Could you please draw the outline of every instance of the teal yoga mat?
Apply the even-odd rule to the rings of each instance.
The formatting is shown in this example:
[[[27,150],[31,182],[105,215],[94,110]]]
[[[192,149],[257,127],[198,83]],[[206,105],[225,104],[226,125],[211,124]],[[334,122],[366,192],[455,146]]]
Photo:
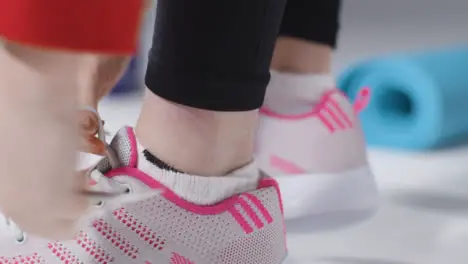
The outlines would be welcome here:
[[[376,146],[420,150],[444,147],[468,141],[468,45],[441,50],[437,50],[418,53],[398,54],[372,59],[358,63],[347,69],[339,78],[338,85],[353,101],[362,87],[369,87],[371,91],[371,98],[368,106],[360,115],[368,144]]]

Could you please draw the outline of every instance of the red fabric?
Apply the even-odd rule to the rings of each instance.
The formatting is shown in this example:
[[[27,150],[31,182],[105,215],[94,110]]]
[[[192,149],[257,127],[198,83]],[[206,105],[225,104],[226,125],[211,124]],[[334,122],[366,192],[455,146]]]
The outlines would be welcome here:
[[[130,54],[135,52],[137,41],[143,9],[143,0],[0,0],[0,36],[10,40],[32,45],[52,48],[105,53],[119,53]]]

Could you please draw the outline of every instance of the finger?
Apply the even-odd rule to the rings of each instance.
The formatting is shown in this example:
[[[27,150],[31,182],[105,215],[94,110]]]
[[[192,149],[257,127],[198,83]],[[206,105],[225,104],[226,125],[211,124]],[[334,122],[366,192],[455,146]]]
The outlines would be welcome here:
[[[80,193],[89,187],[90,179],[87,175],[86,170],[75,172],[73,177],[69,178],[67,183],[63,186],[67,186],[67,188],[63,188],[57,189],[54,196],[56,199],[54,202],[54,208],[51,208],[53,216],[57,218],[70,219],[76,219],[80,217],[88,211],[92,204],[90,200],[85,196]]]
[[[78,121],[80,134],[88,136],[97,134],[99,130],[100,124],[99,125],[100,120],[96,113],[92,111],[88,110],[79,110],[78,113]]]
[[[79,150],[83,152],[89,153],[102,156],[105,156],[106,152],[106,146],[104,142],[93,136],[88,136],[86,137],[81,137],[80,142],[80,146]]]

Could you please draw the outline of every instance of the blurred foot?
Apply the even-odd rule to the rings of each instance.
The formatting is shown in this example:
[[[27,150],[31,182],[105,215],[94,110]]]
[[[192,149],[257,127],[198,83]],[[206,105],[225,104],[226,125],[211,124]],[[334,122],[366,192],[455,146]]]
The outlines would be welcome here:
[[[329,219],[334,213],[343,226],[356,221],[355,216],[357,211],[363,211],[363,217],[371,216],[378,204],[378,194],[373,175],[368,165],[364,140],[357,114],[365,105],[365,100],[369,100],[367,93],[354,107],[339,90],[331,88],[335,86],[332,76],[298,75],[277,73],[273,72],[264,107],[261,110],[261,117],[256,152],[260,167],[266,174],[275,177],[279,183],[284,199],[285,219],[291,219],[312,216],[316,219],[326,215]],[[353,220],[346,219],[346,211],[353,215]]]

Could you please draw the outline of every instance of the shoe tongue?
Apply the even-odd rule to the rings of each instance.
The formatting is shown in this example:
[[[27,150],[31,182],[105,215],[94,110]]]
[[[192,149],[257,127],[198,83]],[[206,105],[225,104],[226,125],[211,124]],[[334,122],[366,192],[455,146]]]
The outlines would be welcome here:
[[[127,126],[120,129],[114,137],[110,143],[110,147],[114,150],[117,157],[120,162],[120,165],[124,167],[136,167],[138,159],[138,146],[133,127],[127,127]]]
[[[110,148],[114,151],[119,163],[119,167],[134,168],[138,167],[139,146],[133,127],[123,127],[118,131],[109,144]],[[144,190],[152,189],[143,181],[139,178],[135,177],[129,177],[122,175],[117,175],[112,178],[118,181],[121,177],[125,177],[125,182],[130,184],[133,192],[140,192]],[[105,173],[113,169],[108,159],[103,159],[100,164],[96,167],[101,173]],[[103,181],[97,181],[93,179],[98,190],[113,189],[117,186],[111,186],[112,182]]]
[[[116,158],[119,162],[120,167],[137,167],[138,154],[137,149],[138,144],[136,138],[133,128],[129,127],[122,127],[116,134],[111,141],[109,145],[111,149],[115,154]],[[111,165],[108,159],[102,159],[95,168],[104,173],[112,169]]]

